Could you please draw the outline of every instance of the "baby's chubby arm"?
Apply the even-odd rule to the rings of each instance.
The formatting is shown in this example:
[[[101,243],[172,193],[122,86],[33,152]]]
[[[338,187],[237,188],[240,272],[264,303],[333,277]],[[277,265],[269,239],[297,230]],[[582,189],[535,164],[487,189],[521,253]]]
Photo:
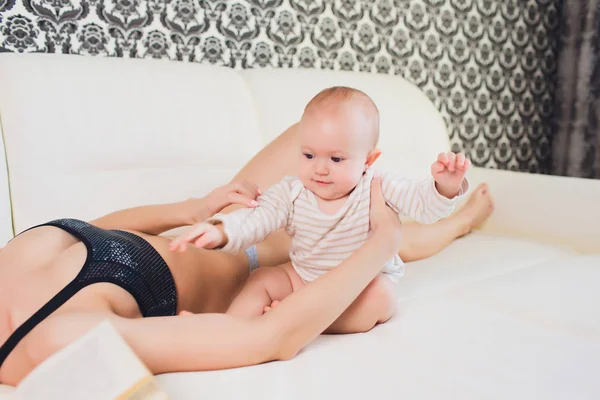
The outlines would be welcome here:
[[[459,155],[442,153],[432,165],[432,176],[425,179],[413,179],[390,173],[382,174],[382,187],[384,196],[388,204],[397,212],[405,215],[421,223],[432,223],[451,214],[460,198],[468,191],[469,186],[465,176],[466,172],[470,166],[470,162]],[[461,161],[459,166],[457,158]],[[452,162],[448,161],[451,157]]]
[[[228,253],[237,253],[263,240],[271,233],[286,226],[292,207],[292,182],[289,178],[285,178],[280,182],[270,187],[257,200],[258,206],[254,208],[246,208],[237,210],[228,214],[217,214],[203,222],[194,225],[186,232],[172,241],[170,249],[184,251],[186,243],[191,243],[198,247],[213,249],[219,248]]]

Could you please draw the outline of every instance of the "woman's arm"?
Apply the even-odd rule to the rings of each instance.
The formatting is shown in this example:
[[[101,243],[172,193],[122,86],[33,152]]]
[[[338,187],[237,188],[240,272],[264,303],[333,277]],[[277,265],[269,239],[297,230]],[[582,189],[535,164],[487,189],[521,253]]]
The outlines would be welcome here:
[[[373,185],[372,192],[373,196],[371,218],[373,234],[363,246],[336,268],[284,299],[277,308],[262,316],[252,319],[239,318],[223,314],[202,314],[169,318],[150,318],[135,320],[118,320],[118,327],[126,339],[154,373],[180,371],[207,370],[229,368],[291,358],[335,321],[381,270],[386,261],[393,257],[398,250],[400,241],[400,223],[392,210],[386,209],[381,191],[380,180],[373,180],[379,185]]]
[[[255,200],[260,192],[256,185],[242,181],[237,181],[217,188],[206,196],[198,199],[190,199],[176,203],[142,206],[118,211],[91,221],[92,224],[104,229],[119,229],[132,230],[153,235],[158,235],[169,230],[203,221],[232,204],[239,204],[249,207],[255,207]]]
[[[253,319],[242,318],[224,314],[200,314],[176,317],[147,318],[134,320],[118,319],[116,327],[153,373],[224,369],[257,364],[275,360],[286,360],[292,358],[304,347],[318,336],[340,316],[380,271],[385,262],[397,252],[398,247],[390,244],[389,236],[373,235],[367,243],[335,269],[322,276],[286,298],[275,309],[264,315]]]
[[[99,218],[90,222],[91,224],[104,229],[120,229],[137,231],[152,235],[158,235],[169,230],[179,227],[193,224],[193,216],[195,212],[199,215],[205,214],[209,218],[208,211],[203,211],[207,208],[203,205],[204,199],[190,199],[185,201],[174,203],[143,206],[118,211]]]
[[[285,227],[292,209],[294,185],[299,192],[300,183],[285,179],[280,182],[269,187],[257,200],[257,207],[240,209],[227,214],[219,213],[207,220],[193,226],[172,241],[169,247],[171,251],[184,251],[189,243],[199,248],[219,249],[225,253],[236,254],[252,246],[261,242],[269,235]]]

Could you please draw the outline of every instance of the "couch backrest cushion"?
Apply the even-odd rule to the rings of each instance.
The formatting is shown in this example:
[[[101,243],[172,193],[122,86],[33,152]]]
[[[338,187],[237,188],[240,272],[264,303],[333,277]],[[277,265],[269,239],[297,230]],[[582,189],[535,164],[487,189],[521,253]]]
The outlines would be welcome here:
[[[229,180],[242,165],[265,144],[299,119],[305,105],[318,91],[333,85],[353,86],[367,92],[378,105],[381,116],[380,146],[384,154],[378,166],[415,176],[426,175],[436,154],[449,148],[447,132],[440,114],[421,91],[401,77],[317,70],[259,69],[240,71],[204,65],[154,60],[122,59],[44,54],[5,54],[0,55],[0,113],[7,157],[14,228],[17,233],[32,225],[57,217],[72,217],[90,219],[121,208],[200,196]],[[11,233],[10,211],[6,183],[0,179],[1,230]]]
[[[121,208],[159,202],[167,202],[204,194],[216,186],[225,183],[262,145],[251,96],[241,76],[231,69],[194,64],[152,60],[101,58],[43,54],[1,54],[0,59],[0,111],[10,179],[15,232],[50,219],[65,216],[90,219]]]

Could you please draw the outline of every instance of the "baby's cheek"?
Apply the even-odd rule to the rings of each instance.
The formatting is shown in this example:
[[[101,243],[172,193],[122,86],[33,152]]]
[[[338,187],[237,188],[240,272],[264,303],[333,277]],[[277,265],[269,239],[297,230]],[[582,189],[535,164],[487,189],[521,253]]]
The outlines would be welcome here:
[[[349,191],[350,190],[356,186],[360,180],[363,174],[363,169],[358,166],[354,165],[356,166],[351,166],[354,168],[348,168],[345,172],[343,181],[344,179],[345,186],[347,186]]]

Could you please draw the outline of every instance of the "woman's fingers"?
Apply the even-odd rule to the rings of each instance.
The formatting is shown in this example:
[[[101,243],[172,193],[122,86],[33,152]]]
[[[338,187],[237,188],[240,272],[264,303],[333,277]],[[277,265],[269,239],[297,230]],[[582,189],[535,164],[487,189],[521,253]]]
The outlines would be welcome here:
[[[250,190],[254,197],[258,197],[261,193],[262,194],[260,190],[256,184],[251,182],[245,181],[244,182]]]
[[[370,194],[371,201],[370,202],[370,221],[372,230],[376,230],[380,223],[380,218],[382,203],[385,208],[385,201],[383,197],[382,188],[382,183],[381,178],[379,172],[375,172],[371,183]]]
[[[258,186],[252,183],[245,181],[235,182],[234,186],[228,194],[228,198],[231,203],[240,204],[244,205],[248,207],[255,207],[259,204],[256,202],[256,198],[260,195],[260,192]]]
[[[194,242],[197,238],[201,236],[206,232],[208,224],[204,223],[200,223],[192,226],[188,231],[176,238],[172,240],[169,246],[169,250],[172,251],[178,250],[181,252],[185,251],[187,244]]]
[[[386,229],[392,236],[396,237],[395,234],[399,234],[401,230],[401,223],[397,214],[392,209],[387,206],[382,190],[382,183],[380,175],[376,173],[371,183],[371,196],[370,219],[371,228],[374,232],[381,229]]]
[[[371,182],[371,195],[377,195],[377,193],[381,194],[382,196],[381,182],[382,182],[381,178],[381,174],[379,171],[375,171]]]
[[[244,205],[248,207],[254,207],[258,206],[258,202],[251,197],[250,196],[238,193],[231,192],[230,194],[229,192],[229,201],[233,204],[240,204]]]
[[[371,183],[371,214],[380,214],[382,207],[385,207],[385,200],[383,196],[382,187],[382,181],[379,172],[375,172],[374,176]]]

